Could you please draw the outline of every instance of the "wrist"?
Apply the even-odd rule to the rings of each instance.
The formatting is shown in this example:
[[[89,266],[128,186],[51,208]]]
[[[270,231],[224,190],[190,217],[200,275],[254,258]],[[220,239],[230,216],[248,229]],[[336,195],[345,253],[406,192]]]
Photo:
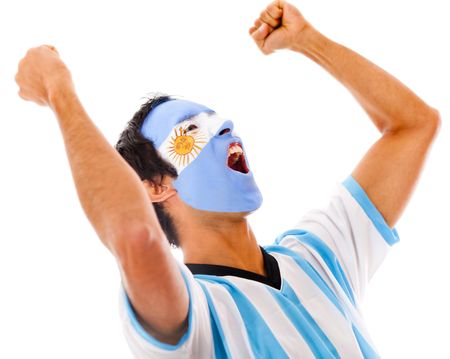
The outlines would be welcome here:
[[[47,92],[48,96],[48,104],[51,109],[56,112],[59,107],[65,102],[69,99],[76,98],[76,94],[71,79],[63,78],[56,78],[50,82],[47,87],[48,88]]]
[[[61,127],[65,128],[68,123],[72,123],[75,118],[82,118],[78,115],[84,114],[84,110],[80,101],[74,89],[72,82],[68,81],[69,82],[63,82],[57,85],[53,86],[49,88],[48,96],[49,102],[48,104],[54,113]]]
[[[291,47],[292,51],[298,52],[309,57],[316,52],[322,48],[325,44],[327,40],[325,36],[324,36],[311,25],[312,24],[307,23],[295,39]]]

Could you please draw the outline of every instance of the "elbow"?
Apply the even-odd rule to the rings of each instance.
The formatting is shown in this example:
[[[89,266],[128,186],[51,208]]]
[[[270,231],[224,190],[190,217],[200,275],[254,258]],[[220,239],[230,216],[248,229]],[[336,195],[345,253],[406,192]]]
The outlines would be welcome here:
[[[436,137],[439,132],[441,125],[441,119],[439,111],[431,107],[427,106],[426,110],[420,112],[420,115],[417,116],[417,119],[413,125],[405,128],[408,131],[412,130],[414,133],[428,142],[432,142]]]
[[[397,121],[388,122],[384,124],[384,127],[379,127],[380,131],[383,135],[390,135],[400,133],[415,133],[416,135],[419,133],[423,135],[422,137],[433,140],[439,132],[441,125],[441,118],[438,110],[427,105],[423,105],[412,110],[407,117]]]
[[[424,115],[422,120],[418,126],[418,130],[423,134],[424,138],[430,143],[434,141],[440,130],[441,124],[441,119],[439,111],[435,109],[430,107],[426,115]]]
[[[429,108],[431,109],[431,114],[429,115],[428,122],[434,137],[439,133],[441,126],[441,118],[440,114],[438,110],[433,108]]]

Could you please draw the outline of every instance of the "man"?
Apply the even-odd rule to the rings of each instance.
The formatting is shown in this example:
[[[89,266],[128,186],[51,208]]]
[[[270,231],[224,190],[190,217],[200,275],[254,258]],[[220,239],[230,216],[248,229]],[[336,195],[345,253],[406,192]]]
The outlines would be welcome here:
[[[53,46],[43,46],[30,50],[20,64],[17,78],[22,98],[51,107],[58,119],[81,204],[99,237],[116,258],[120,266],[124,289],[122,311],[126,335],[135,356],[139,358],[161,357],[168,358],[375,358],[377,354],[364,325],[360,312],[360,302],[367,282],[398,237],[393,229],[411,194],[439,126],[439,115],[397,80],[356,53],[326,38],[307,22],[296,8],[283,1],[275,1],[265,9],[250,30],[251,35],[264,55],[279,49],[289,49],[311,58],[347,87],[363,107],[382,135],[363,158],[351,175],[338,189],[325,210],[313,211],[304,216],[295,228],[281,235],[273,246],[260,248],[245,217],[261,205],[261,196],[252,175],[241,140],[234,133],[233,124],[206,107],[192,102],[161,96],[151,100],[138,111],[122,135],[117,147],[122,157],[109,145],[85,112],[74,90],[70,74]],[[179,264],[172,257],[167,239],[182,248],[186,265]]]

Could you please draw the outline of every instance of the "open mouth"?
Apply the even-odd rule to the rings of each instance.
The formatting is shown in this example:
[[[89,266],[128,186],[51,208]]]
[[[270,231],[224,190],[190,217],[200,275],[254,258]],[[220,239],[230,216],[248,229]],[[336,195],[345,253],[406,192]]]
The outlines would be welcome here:
[[[240,144],[238,143],[232,143],[229,145],[228,152],[227,163],[228,167],[235,171],[237,171],[245,174],[249,172],[249,169],[246,162],[244,153],[242,148]]]

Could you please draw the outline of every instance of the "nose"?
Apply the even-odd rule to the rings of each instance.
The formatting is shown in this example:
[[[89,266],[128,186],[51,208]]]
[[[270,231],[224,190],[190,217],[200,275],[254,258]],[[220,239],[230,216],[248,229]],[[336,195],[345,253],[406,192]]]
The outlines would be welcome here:
[[[233,131],[234,126],[232,121],[228,120],[222,124],[216,133],[216,136],[222,136]]]

